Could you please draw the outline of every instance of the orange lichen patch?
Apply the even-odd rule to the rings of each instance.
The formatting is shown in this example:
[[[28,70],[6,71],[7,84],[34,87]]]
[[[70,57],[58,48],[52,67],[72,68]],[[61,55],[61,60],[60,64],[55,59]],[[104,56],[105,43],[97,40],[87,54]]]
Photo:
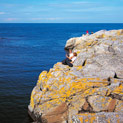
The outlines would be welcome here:
[[[94,116],[90,118],[90,123],[92,123],[96,120],[96,116],[95,118]]]
[[[90,81],[86,83],[82,83],[86,85],[86,87],[91,87],[89,86],[94,87],[99,87],[108,85],[108,83],[106,82],[102,82],[104,81],[100,82],[95,81],[97,82],[92,82]]]
[[[111,39],[112,41],[116,41],[116,37],[112,37]]]
[[[123,112],[123,101],[119,100],[117,100],[117,104],[115,108],[115,112]]]
[[[42,78],[46,77],[47,73],[47,71],[42,71],[44,72],[40,72],[42,73],[40,74],[38,79],[41,80],[42,80]]]
[[[53,77],[52,73],[50,71],[47,73],[47,77],[48,79]]]
[[[89,120],[88,118],[83,121],[85,122],[89,122],[90,118]]]
[[[123,34],[123,30],[118,30],[117,33],[117,35],[122,35]]]
[[[119,116],[120,115],[115,115],[117,119],[117,123],[120,123]]]
[[[63,63],[59,62],[53,66],[53,70],[54,68],[53,72],[54,71],[67,70],[69,69],[69,66],[66,65],[63,69],[60,65]]]
[[[107,35],[104,34],[96,36],[96,38],[100,38],[98,39],[102,38],[107,37],[105,36]]]
[[[86,46],[91,46],[92,42],[86,42]]]
[[[96,80],[100,81],[100,78],[88,78],[88,80]]]
[[[80,52],[80,51],[79,49],[77,52],[76,50],[77,56]]]
[[[113,79],[113,83],[116,83],[120,80],[117,79]]]
[[[87,82],[87,78],[81,78],[83,79],[79,79],[76,81]]]
[[[68,76],[70,72],[71,71],[67,71],[68,72],[64,72],[66,73],[64,74]]]
[[[38,92],[40,93],[36,93],[33,97],[33,98],[36,103],[40,103],[39,102],[42,97],[42,92]]]
[[[71,87],[70,88],[71,92],[75,92],[83,90],[84,92],[86,89],[86,93],[85,91],[86,95],[88,93],[89,94],[90,93],[94,93],[95,91],[95,89],[91,89],[91,90],[88,89],[95,86],[98,87],[106,86],[108,83],[104,81],[105,82],[90,82],[86,81],[89,79],[85,78],[83,78],[81,79],[76,80],[76,82],[72,82]],[[94,80],[92,79],[94,78],[90,79],[90,80]]]
[[[87,78],[78,79],[77,78],[75,82],[72,82],[71,78],[70,77],[66,78],[61,78],[63,77],[59,78],[59,80],[57,83],[54,79],[52,87],[51,85],[46,85],[43,91],[45,93],[47,92],[47,88],[49,92],[50,90],[50,92],[47,97],[48,98],[57,99],[58,101],[60,97],[62,101],[65,101],[66,99],[70,101],[68,98],[72,96],[74,94],[78,92],[84,91],[82,92],[86,91],[85,90],[94,86],[99,86],[97,87],[103,86],[108,84],[104,82],[87,82]],[[53,89],[53,88],[57,88],[58,89]],[[97,78],[96,80],[98,80]],[[67,84],[69,85],[66,85]],[[92,94],[92,91],[91,92]]]
[[[73,94],[81,91],[84,92],[84,96],[85,95],[92,93],[90,94],[95,93],[96,90],[94,89],[88,89],[94,86],[99,87],[101,87],[105,85],[105,84],[108,85],[105,83],[91,82],[73,82],[71,85],[71,86],[69,90],[70,92],[69,93],[69,97],[71,93],[71,96]]]
[[[85,103],[86,102],[85,97],[84,99],[82,94],[79,94],[75,96],[71,99],[66,100],[69,102],[70,102],[69,110],[71,114],[74,112],[76,112],[77,114],[78,110],[82,110],[81,109]],[[73,111],[73,112],[72,113],[72,111]]]
[[[89,81],[96,82],[101,82],[108,83],[108,80],[107,79],[97,78],[87,78],[87,81],[91,82]]]
[[[82,66],[77,66],[77,70],[81,70],[82,68]]]
[[[89,40],[86,42],[84,47],[83,48],[87,47],[87,51],[90,47],[90,46],[94,45],[98,43],[98,41],[96,41],[89,39],[91,40]]]
[[[120,86],[115,88],[112,92],[113,93],[119,94],[123,94],[123,85],[121,84]]]
[[[107,123],[111,123],[111,118],[108,118],[107,121]]]
[[[94,45],[98,43],[98,41],[93,41],[92,45]]]
[[[75,117],[76,117],[76,121],[80,122],[81,123],[93,123],[104,122],[109,123],[113,122],[113,121],[117,123],[121,123],[122,122],[118,114],[111,114],[109,115],[105,114],[91,113],[83,113],[79,114],[76,114]]]
[[[112,98],[99,95],[93,95],[94,96],[90,96],[88,99],[88,100],[94,111],[98,112],[106,110],[104,111],[106,111],[110,102],[111,102]]]
[[[37,82],[37,86],[41,87],[40,86],[41,82],[42,83],[44,87],[46,85],[47,79],[48,81],[47,74],[48,74],[47,71],[42,71],[44,72],[40,72],[42,73],[40,74]]]
[[[57,71],[55,74],[55,77],[59,77],[61,75],[61,71]]]
[[[30,105],[32,108],[33,110],[34,108],[34,98],[32,96],[31,94]]]
[[[54,66],[56,66],[60,64],[61,64],[61,62],[57,62]]]
[[[84,89],[84,84],[81,83],[83,82],[72,82],[70,89],[72,91],[76,91],[79,90],[77,91]]]
[[[105,79],[102,79],[103,82],[107,82],[109,80]]]
[[[37,86],[40,87],[41,81],[39,79],[37,82]]]
[[[97,91],[96,87],[95,89],[90,88],[86,90],[85,90],[83,94],[85,97],[89,95],[92,95],[97,92],[96,89]]]
[[[120,80],[121,83],[123,83],[123,80]]]
[[[34,98],[38,92],[35,88],[34,88],[31,94],[30,102],[30,106],[32,107],[33,110],[35,104],[34,103]]]
[[[87,113],[89,114],[85,113],[81,113],[83,114],[77,114],[76,116],[81,123],[87,123],[85,122],[90,123],[94,123],[96,120],[96,115],[93,113]]]
[[[79,117],[80,122],[83,123],[83,118],[81,117]]]
[[[107,36],[104,34],[102,34],[103,39],[105,37]]]
[[[72,79],[69,77],[67,79],[66,77],[64,81],[66,81],[66,83],[70,83]]]
[[[110,80],[114,83],[119,83],[117,82],[123,83],[123,79],[119,80],[121,79],[118,79],[114,78]]]

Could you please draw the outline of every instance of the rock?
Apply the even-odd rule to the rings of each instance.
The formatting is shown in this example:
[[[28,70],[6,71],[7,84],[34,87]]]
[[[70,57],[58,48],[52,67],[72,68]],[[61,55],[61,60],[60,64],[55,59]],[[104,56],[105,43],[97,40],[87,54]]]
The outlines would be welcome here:
[[[122,112],[123,114],[123,101],[118,100],[115,108],[115,112]]]
[[[112,112],[108,113],[103,112],[99,113],[86,113],[78,114],[73,116],[72,121],[74,123],[109,123],[107,122],[112,123],[119,123],[117,122],[122,123],[123,121],[123,113]]]
[[[41,119],[42,123],[67,123],[68,119],[68,108],[66,103],[62,103],[62,104],[56,107],[46,114],[41,117]]]
[[[75,46],[76,38],[72,38],[68,40],[66,45],[65,48],[66,49],[71,49]]]
[[[112,99],[110,97],[106,97],[98,95],[94,96],[90,96],[88,99],[89,104],[90,104],[93,109],[93,111],[98,112],[103,111],[107,111],[108,109],[108,107]]]
[[[116,104],[117,100],[116,99],[112,99],[108,106],[108,110],[107,108],[108,112],[113,112],[115,109]]]
[[[84,106],[85,102],[86,102],[85,98],[82,97],[84,96],[77,95],[76,96],[75,95],[70,103],[69,110],[69,117],[72,117],[74,115],[72,114],[77,114],[79,110],[80,111],[81,111],[83,106]]]
[[[29,112],[30,116],[34,119],[35,122],[52,123],[80,123],[80,122],[84,123],[91,122],[95,123],[100,122],[110,122],[114,123],[119,122],[123,122],[123,79],[123,30],[112,30],[108,31],[102,30],[90,35],[85,35],[81,37],[73,38],[69,39],[65,46],[66,51],[67,50],[72,47],[73,51],[78,53],[77,58],[73,64],[73,68],[66,65],[62,65],[61,63],[57,63],[48,71],[43,71],[39,76],[37,83],[32,92],[31,95],[30,103],[28,107]]]

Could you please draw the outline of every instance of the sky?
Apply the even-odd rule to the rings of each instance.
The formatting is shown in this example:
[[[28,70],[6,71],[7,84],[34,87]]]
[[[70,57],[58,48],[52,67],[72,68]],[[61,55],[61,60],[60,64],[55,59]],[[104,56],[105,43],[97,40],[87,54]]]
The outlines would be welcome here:
[[[123,23],[123,0],[0,0],[0,23]]]

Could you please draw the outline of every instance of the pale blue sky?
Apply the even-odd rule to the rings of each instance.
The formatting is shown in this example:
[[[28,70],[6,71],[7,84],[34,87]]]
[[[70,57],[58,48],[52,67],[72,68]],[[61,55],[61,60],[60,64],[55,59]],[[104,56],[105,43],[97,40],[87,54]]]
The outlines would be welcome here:
[[[0,0],[0,23],[123,23],[123,0],[76,0]]]

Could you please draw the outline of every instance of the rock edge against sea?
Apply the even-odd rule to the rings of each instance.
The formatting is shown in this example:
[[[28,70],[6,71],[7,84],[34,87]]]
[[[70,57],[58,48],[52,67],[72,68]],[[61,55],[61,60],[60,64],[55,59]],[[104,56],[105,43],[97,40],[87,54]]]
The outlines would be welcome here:
[[[80,37],[72,38],[68,40],[65,46],[65,50],[72,48],[74,52],[77,52],[78,56],[72,67],[71,67],[57,63],[48,71],[44,71],[40,74],[38,79],[37,84],[34,88],[31,94],[30,105],[29,103],[28,110],[30,115],[36,123],[50,123],[108,123],[123,123],[123,29],[120,30],[109,30],[111,31],[102,30],[90,35],[84,35]]]

